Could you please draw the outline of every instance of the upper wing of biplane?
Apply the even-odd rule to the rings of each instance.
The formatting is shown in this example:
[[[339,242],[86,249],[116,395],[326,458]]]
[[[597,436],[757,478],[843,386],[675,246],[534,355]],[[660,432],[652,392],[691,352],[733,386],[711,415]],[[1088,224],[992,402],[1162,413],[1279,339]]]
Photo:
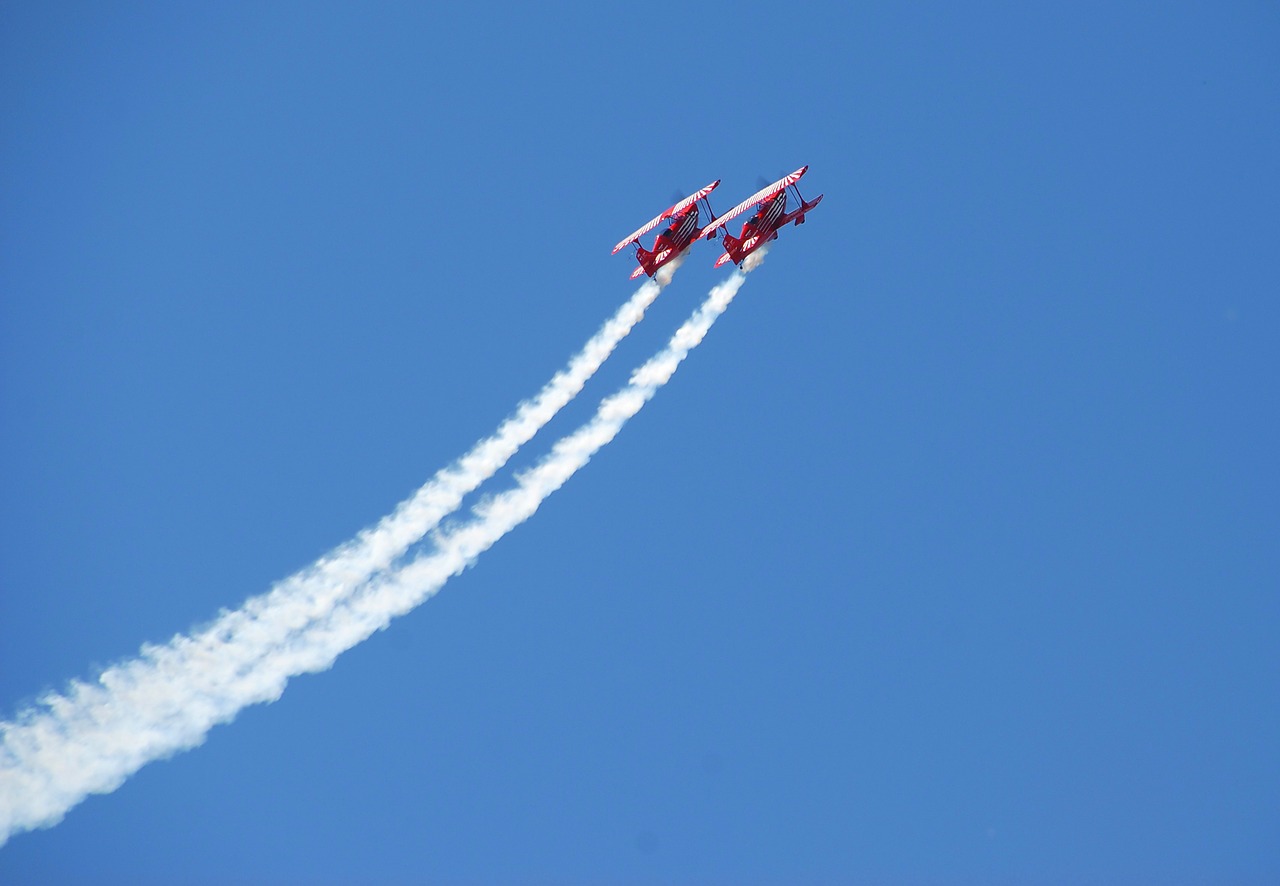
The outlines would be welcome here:
[[[612,253],[614,254],[656,227],[665,220],[681,213],[699,200],[704,198],[720,184],[719,179],[694,194],[675,204],[621,241],[613,248]]]
[[[808,164],[787,176],[762,189],[704,227],[700,235],[706,235],[715,229],[795,183],[807,172]]]

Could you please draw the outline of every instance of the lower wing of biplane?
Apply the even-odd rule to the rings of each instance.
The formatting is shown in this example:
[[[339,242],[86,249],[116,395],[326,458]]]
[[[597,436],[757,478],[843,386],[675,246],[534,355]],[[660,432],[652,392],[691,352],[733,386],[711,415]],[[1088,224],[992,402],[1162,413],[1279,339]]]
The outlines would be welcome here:
[[[718,268],[731,261],[739,265],[750,254],[777,237],[778,229],[789,223],[804,224],[806,214],[821,202],[823,194],[810,201],[805,201],[796,184],[808,169],[807,165],[754,194],[703,229],[699,236],[713,237],[717,230],[723,229],[722,244],[726,252],[714,264]],[[740,235],[736,238],[728,232],[726,223],[750,209],[758,207],[757,212],[744,224]],[[788,188],[794,190],[799,206],[790,212],[786,211]]]
[[[695,239],[705,233],[710,237],[713,232],[699,228],[699,201],[705,206],[709,217],[714,218],[714,214],[707,199],[708,195],[721,183],[717,180],[690,196],[678,202],[618,243],[613,249],[613,254],[634,243],[639,266],[631,274],[632,280],[644,274],[653,277],[657,270],[683,253]],[[638,239],[668,219],[672,220],[667,228],[656,237],[652,250],[645,250]]]

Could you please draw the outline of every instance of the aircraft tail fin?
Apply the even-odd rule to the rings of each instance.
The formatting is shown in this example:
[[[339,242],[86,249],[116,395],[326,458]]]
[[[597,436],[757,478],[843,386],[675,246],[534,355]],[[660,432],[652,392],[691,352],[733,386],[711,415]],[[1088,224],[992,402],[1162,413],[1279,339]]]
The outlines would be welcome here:
[[[734,254],[739,252],[741,247],[742,241],[725,231],[723,238],[723,245],[726,253],[718,259],[714,266],[718,268],[730,261],[737,263],[741,259]]]
[[[637,244],[636,257],[640,265],[639,271],[652,277],[656,270],[655,263],[655,253],[645,249]],[[632,279],[636,279],[639,275],[633,271]]]

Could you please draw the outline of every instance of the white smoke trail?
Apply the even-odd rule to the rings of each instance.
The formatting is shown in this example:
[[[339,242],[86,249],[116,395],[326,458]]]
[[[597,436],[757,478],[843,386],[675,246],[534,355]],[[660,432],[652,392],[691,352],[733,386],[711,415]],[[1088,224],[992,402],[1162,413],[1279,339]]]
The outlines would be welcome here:
[[[593,420],[560,442],[538,466],[519,477],[517,487],[476,507],[474,520],[436,536],[437,549],[351,594],[319,593],[309,586],[303,606],[286,599],[226,614],[196,637],[178,636],[164,646],[144,646],[140,657],[106,670],[95,684],[73,682],[64,695],[50,694],[9,723],[0,723],[0,845],[18,831],[53,824],[90,793],[108,793],[144,764],[199,744],[212,726],[230,720],[246,705],[277,699],[291,676],[328,668],[338,655],[435,593],[440,586],[510,530],[535,512],[541,501],[581,468],[666,381],[732,300],[745,278],[738,272],[714,290],[700,309],[676,333],[665,349],[635,372],[626,388],[603,402]],[[399,528],[397,516],[421,498],[421,493],[382,523]],[[349,579],[349,570],[325,571]],[[369,549],[385,550],[382,542]]]
[[[264,664],[274,672],[267,682],[277,687],[277,695],[290,675],[330,668],[337,656],[433,596],[449,578],[460,573],[501,537],[534,514],[542,502],[588,462],[595,453],[614,438],[624,426],[673,375],[688,353],[701,342],[717,318],[726,310],[745,280],[744,272],[737,272],[713,290],[697,311],[674,334],[666,347],[634,372],[626,386],[602,402],[593,418],[571,435],[561,439],[538,465],[517,477],[516,487],[482,502],[473,509],[474,518],[465,523],[433,532],[434,549],[395,571],[378,576],[305,633],[297,635],[294,643],[274,649]]]
[[[761,266],[768,251],[767,245],[757,249],[745,257],[741,265],[744,272],[750,272]]]
[[[682,253],[661,267],[657,269],[653,279],[657,281],[661,286],[669,285],[678,269],[684,263],[687,253]]]
[[[373,574],[387,567],[460,505],[462,499],[503,467],[515,452],[553,418],[582,388],[642,318],[669,279],[645,282],[533,399],[523,401],[493,435],[481,441],[451,465],[443,469],[372,528],[361,531],[353,540],[341,545],[310,566],[273,587],[269,593],[251,599],[239,609],[221,616],[201,634],[216,639],[249,627],[260,632],[268,627],[287,632],[300,629]]]
[[[52,728],[51,715],[69,722],[95,706],[83,704],[93,692],[134,683],[128,672],[151,657],[166,659],[173,671],[159,670],[175,678],[194,661],[221,672],[248,672],[255,658],[325,614],[369,577],[388,567],[460,504],[464,497],[503,467],[511,456],[571,400],[637,324],[671,278],[669,274],[659,281],[646,281],[534,398],[522,402],[491,436],[480,441],[470,451],[436,475],[374,527],[365,530],[303,570],[189,636],[177,636],[165,647],[143,646],[142,658],[104,671],[97,687],[73,682],[65,696],[48,695],[32,710],[20,711],[13,722],[0,722],[0,846],[14,830],[57,822],[65,809],[79,800],[73,793],[34,813],[27,823],[13,817],[18,800],[12,783],[13,747],[21,735],[41,740],[41,730]],[[68,774],[95,770],[91,757],[77,758],[92,748],[66,747],[67,756],[55,765]],[[86,778],[89,792],[113,790],[123,778],[116,769]],[[128,772],[160,753],[163,740],[153,748],[144,741],[137,763]],[[63,783],[69,778],[58,776],[53,782]]]

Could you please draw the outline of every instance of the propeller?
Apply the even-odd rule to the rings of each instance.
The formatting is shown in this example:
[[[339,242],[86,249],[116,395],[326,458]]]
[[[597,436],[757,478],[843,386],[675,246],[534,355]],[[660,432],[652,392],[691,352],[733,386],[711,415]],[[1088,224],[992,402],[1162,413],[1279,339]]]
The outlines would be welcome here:
[[[780,171],[773,179],[768,179],[758,173],[757,178],[757,190],[763,189],[774,182],[783,178],[788,174],[784,171]]]

